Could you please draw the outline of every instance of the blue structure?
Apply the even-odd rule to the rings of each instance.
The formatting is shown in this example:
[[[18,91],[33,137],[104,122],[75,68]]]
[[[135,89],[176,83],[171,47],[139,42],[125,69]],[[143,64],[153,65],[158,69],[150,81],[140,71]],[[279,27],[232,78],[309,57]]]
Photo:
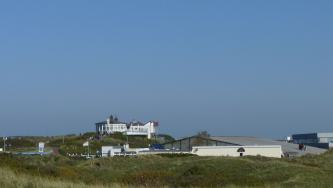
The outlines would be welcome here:
[[[151,149],[156,150],[161,150],[165,149],[164,146],[165,145],[159,144],[152,144]]]
[[[298,144],[302,144],[315,147],[327,149],[333,147],[333,133],[310,133],[306,134],[296,134],[292,135],[293,143]]]

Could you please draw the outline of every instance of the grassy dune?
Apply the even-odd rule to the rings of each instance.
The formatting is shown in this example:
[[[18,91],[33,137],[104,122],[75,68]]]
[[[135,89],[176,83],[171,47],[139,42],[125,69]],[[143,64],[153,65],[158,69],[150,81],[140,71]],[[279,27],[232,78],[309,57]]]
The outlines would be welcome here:
[[[176,156],[145,156],[134,158],[109,158],[90,160],[73,160],[62,156],[34,157],[23,157],[7,155],[0,155],[0,175],[6,177],[1,180],[0,184],[9,185],[5,187],[100,187],[103,185],[106,187],[123,187],[131,186],[154,187],[268,187],[333,187],[333,151],[331,151],[319,156],[306,156],[292,160],[284,159],[275,159],[260,157],[250,157],[238,158],[216,157]]]
[[[105,188],[104,186],[92,185],[87,185],[83,183],[77,183],[79,182],[74,183],[69,181],[65,181],[57,180],[53,178],[44,177],[27,175],[25,174],[15,173],[11,170],[7,168],[0,168],[0,183],[1,187],[8,188]],[[109,186],[111,187],[119,188],[122,187],[115,184],[111,185]]]

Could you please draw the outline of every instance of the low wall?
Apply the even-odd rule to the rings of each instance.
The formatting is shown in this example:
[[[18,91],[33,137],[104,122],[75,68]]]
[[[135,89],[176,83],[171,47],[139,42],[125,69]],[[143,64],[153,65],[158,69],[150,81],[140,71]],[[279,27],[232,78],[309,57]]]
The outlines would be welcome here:
[[[283,155],[282,149],[280,145],[275,145],[277,146],[203,146],[193,147],[192,153],[197,155],[200,156],[227,156],[231,157],[250,156],[261,156],[277,158],[281,158]]]

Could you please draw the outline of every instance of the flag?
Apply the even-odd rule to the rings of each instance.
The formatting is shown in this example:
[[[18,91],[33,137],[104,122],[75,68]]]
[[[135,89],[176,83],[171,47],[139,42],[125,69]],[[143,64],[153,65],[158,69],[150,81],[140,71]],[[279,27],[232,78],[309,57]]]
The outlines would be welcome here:
[[[84,143],[83,142],[83,147],[88,147],[89,146],[89,142],[88,141]]]

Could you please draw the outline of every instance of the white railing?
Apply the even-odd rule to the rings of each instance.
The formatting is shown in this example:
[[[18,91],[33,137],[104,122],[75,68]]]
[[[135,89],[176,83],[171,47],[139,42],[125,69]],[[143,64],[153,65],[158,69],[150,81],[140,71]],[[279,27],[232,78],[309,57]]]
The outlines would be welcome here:
[[[148,131],[127,131],[126,134],[129,135],[148,135]]]

